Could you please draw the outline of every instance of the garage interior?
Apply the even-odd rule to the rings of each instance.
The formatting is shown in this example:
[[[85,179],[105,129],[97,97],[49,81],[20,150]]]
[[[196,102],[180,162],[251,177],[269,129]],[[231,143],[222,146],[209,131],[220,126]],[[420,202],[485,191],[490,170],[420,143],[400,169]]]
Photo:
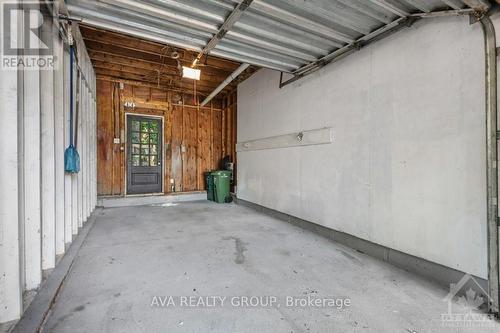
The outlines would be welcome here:
[[[0,1],[2,22],[0,97],[1,148],[0,156],[0,332],[497,332],[499,328],[499,266],[497,74],[500,16],[497,0],[97,0],[15,1]]]

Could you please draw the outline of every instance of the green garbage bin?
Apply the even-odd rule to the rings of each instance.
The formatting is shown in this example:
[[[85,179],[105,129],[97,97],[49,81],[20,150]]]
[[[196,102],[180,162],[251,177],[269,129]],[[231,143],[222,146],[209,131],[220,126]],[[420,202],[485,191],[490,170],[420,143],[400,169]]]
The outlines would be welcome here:
[[[223,203],[227,202],[230,196],[230,187],[231,171],[220,170],[212,172],[214,187],[214,201],[219,203]]]
[[[214,179],[212,173],[213,172],[205,172],[205,177],[207,193],[207,200],[214,201],[215,201],[214,196]]]

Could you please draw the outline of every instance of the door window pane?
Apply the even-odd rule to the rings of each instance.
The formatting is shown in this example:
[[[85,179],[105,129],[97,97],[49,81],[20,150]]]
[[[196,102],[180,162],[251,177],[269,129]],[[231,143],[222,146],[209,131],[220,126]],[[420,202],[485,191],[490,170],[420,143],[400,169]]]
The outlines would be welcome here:
[[[157,166],[158,164],[158,160],[156,155],[151,155],[150,158],[150,166]]]
[[[151,121],[150,128],[150,132],[153,133],[158,133],[158,122],[154,121],[152,123]]]
[[[139,166],[140,164],[140,156],[138,155],[132,155],[132,166]]]
[[[131,165],[135,167],[158,167],[160,164],[159,158],[160,148],[160,138],[159,136],[161,123],[156,120],[137,119],[139,120],[132,119],[130,123],[130,151]]]
[[[151,133],[150,135],[149,133],[150,141],[152,144],[156,144],[158,141],[158,134],[156,133]]]
[[[131,139],[132,143],[139,143],[140,139],[139,141],[139,133],[135,132],[134,131],[131,135]]]
[[[132,131],[138,131],[136,132],[140,131],[140,122],[136,120],[133,120],[132,123]]]

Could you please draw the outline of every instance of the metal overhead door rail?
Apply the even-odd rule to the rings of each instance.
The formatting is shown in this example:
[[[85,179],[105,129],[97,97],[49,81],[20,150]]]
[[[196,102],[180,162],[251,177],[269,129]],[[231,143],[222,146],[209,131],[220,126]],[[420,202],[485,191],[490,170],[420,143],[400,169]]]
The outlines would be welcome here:
[[[128,34],[257,66],[273,69],[292,74],[293,78],[283,84],[289,83],[308,74],[341,57],[345,56],[369,43],[410,24],[419,18],[440,15],[466,15],[475,12],[486,12],[490,6],[488,0],[308,0],[258,0],[250,1],[230,0],[100,0],[66,0],[71,15],[83,19],[83,23]]]

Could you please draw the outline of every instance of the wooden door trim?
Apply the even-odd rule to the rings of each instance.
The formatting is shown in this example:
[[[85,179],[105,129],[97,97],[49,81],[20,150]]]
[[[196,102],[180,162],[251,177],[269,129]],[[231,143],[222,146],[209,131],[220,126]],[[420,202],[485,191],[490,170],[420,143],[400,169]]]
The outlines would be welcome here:
[[[125,148],[124,161],[125,168],[124,177],[124,196],[156,195],[164,194],[165,190],[165,160],[166,156],[165,151],[165,145],[164,138],[165,134],[164,127],[165,125],[164,116],[132,112],[125,112],[125,140],[124,144]],[[128,116],[137,116],[147,118],[152,118],[161,119],[162,133],[161,137],[162,147],[161,171],[162,187],[161,192],[150,193],[140,194],[127,194],[128,188],[127,184],[128,170],[128,165],[127,161],[128,155],[128,139],[129,141],[128,132]]]

